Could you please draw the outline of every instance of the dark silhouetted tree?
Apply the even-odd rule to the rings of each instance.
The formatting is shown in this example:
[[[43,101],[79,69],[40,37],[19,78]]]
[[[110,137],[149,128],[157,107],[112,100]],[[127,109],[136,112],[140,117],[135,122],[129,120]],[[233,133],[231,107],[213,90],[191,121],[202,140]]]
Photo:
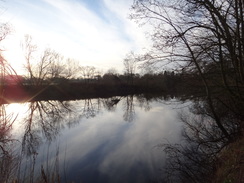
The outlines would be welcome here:
[[[231,1],[221,0],[217,1],[213,0],[184,0],[180,1],[170,0],[135,0],[133,4],[131,18],[143,24],[144,23],[153,27],[152,38],[154,43],[151,52],[142,58],[149,62],[160,62],[173,63],[186,71],[197,75],[201,80],[204,85],[209,107],[211,107],[212,115],[219,127],[228,139],[230,138],[220,119],[216,112],[215,106],[216,100],[213,95],[213,82],[217,86],[223,87],[222,93],[226,93],[229,98],[228,105],[232,104],[232,109],[237,110],[238,106],[244,106],[243,88],[244,84],[243,76],[244,76],[243,60],[244,52],[244,41],[243,37],[244,33],[244,16],[243,12],[244,2],[241,0],[235,0]],[[214,75],[210,76],[211,67]],[[225,102],[226,97],[220,101]]]

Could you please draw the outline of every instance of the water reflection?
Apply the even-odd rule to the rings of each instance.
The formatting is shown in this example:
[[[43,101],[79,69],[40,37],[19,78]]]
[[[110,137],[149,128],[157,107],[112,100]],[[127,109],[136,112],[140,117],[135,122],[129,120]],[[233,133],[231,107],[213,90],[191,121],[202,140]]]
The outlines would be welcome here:
[[[120,101],[122,98],[123,97],[110,97],[112,98],[103,99],[103,103],[105,108],[109,111],[113,111],[111,112],[115,111],[117,105]]]
[[[130,95],[126,97],[124,101],[124,113],[123,117],[125,121],[130,122],[132,122],[134,120],[135,116],[134,101],[133,103],[134,97],[133,95]]]
[[[29,110],[25,119],[23,119],[24,123],[23,128],[24,126],[24,134],[22,140],[22,151],[27,155],[29,155],[36,154],[39,146],[42,142],[44,136],[47,141],[52,141],[58,134],[63,127],[63,119],[65,119],[64,115],[68,115],[71,110],[69,109],[69,105],[66,104],[68,103],[64,103],[56,101],[50,101],[46,102],[31,102],[29,105]]]
[[[50,144],[54,140],[56,139],[60,132],[66,122],[67,116],[72,112],[68,102],[51,101],[47,101],[43,102],[41,101],[29,103],[28,110],[22,120],[21,128],[24,128],[23,133],[19,137],[21,143],[19,156],[20,160],[18,168],[18,175],[17,180],[24,182],[35,182],[41,178],[49,180],[43,168],[43,164],[37,167],[36,165],[39,161],[38,157],[41,152],[44,157],[45,153],[40,151],[40,147],[46,144]],[[47,157],[49,152],[47,152]]]
[[[95,102],[90,99],[85,99],[84,102],[84,104],[82,108],[82,115],[87,118],[94,117],[95,117],[98,112],[99,112],[100,108],[100,101],[99,99]]]
[[[11,132],[12,126],[15,121],[17,116],[16,116],[13,114],[7,114],[6,112],[5,105],[0,105],[0,182],[3,182],[10,179],[14,175],[17,165],[16,156],[15,158],[14,153],[12,150],[14,141],[15,141],[11,136]]]
[[[189,111],[182,112],[180,116],[183,127],[182,131],[183,135],[182,142],[177,144],[169,143],[161,144],[161,146],[166,153],[167,161],[165,168],[167,176],[164,178],[169,182],[200,182],[198,183],[212,182],[215,170],[218,162],[219,153],[224,147],[230,143],[232,138],[237,137],[241,129],[240,127],[241,123],[237,116],[232,114],[230,110],[225,110],[225,106],[221,106],[216,102],[218,105],[214,110],[210,108],[207,101],[200,99],[196,99],[192,104]],[[227,137],[216,121],[221,119],[221,123],[229,135]],[[218,115],[218,119],[213,114],[213,112]]]
[[[77,101],[43,101],[28,103],[28,111],[17,120],[16,127],[23,129],[19,135],[15,137],[20,140],[15,141],[14,158],[16,170],[10,169],[13,173],[7,175],[13,180],[17,180],[20,182],[143,182],[156,181],[160,180],[162,172],[158,171],[163,167],[165,159],[162,155],[162,151],[155,147],[159,144],[166,138],[173,142],[178,142],[180,138],[180,133],[181,125],[177,119],[177,110],[173,110],[173,105],[164,104],[165,99],[159,98],[146,98],[142,96],[131,96],[122,97],[115,97],[107,99],[89,99]],[[1,134],[5,139],[8,135],[1,132]],[[3,180],[8,180],[6,172]],[[13,113],[12,118],[18,115]],[[11,149],[5,150],[9,153]],[[3,159],[10,162],[7,158]]]

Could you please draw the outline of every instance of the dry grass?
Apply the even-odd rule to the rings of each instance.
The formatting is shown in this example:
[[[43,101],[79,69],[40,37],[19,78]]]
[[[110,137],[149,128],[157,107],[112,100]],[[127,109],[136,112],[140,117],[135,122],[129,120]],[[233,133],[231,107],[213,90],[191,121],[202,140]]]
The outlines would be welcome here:
[[[217,170],[216,171],[215,178],[213,182],[216,183],[244,183],[244,136],[242,136],[242,137],[224,149],[223,150],[220,154],[219,158],[219,162],[216,166]]]

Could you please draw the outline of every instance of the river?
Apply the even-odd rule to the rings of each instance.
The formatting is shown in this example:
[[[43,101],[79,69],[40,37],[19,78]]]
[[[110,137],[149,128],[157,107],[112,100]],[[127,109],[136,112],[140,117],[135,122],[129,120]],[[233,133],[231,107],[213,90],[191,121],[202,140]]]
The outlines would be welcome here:
[[[161,144],[170,143],[174,144],[181,143],[182,137],[182,124],[178,114],[188,111],[189,101],[182,101],[174,97],[166,97],[146,98],[142,95],[136,96],[132,96],[80,100],[70,101],[39,101],[28,103],[15,103],[2,105],[2,111],[4,111],[5,126],[0,139],[6,139],[2,141],[6,154],[1,158],[2,165],[7,164],[3,168],[5,173],[4,175],[7,180],[17,180],[20,182],[71,182],[100,183],[115,182],[119,183],[154,182],[159,182],[164,179],[165,153],[161,147]]]

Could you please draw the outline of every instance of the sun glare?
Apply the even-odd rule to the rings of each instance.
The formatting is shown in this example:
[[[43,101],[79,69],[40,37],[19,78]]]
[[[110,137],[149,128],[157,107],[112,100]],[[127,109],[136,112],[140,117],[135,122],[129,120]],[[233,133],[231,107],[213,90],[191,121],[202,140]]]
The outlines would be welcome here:
[[[15,134],[11,137],[14,139],[19,139],[19,138],[23,132],[22,123],[21,123],[26,116],[26,114],[28,110],[28,103],[10,103],[12,104],[8,104],[4,105],[4,109],[6,113],[7,120],[9,120],[9,124],[11,124],[12,134]]]
[[[10,103],[12,104],[7,104],[5,107],[6,114],[9,115],[16,116],[20,117],[25,115],[28,110],[28,104],[26,103]]]

